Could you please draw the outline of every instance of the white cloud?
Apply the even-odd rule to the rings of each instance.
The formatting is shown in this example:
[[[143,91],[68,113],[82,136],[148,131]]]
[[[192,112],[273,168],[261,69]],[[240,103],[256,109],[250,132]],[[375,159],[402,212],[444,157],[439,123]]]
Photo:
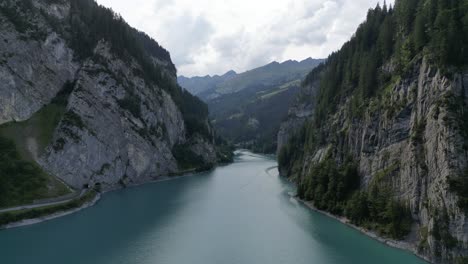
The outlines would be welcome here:
[[[110,7],[123,16],[125,20],[138,29],[144,31],[154,38],[170,52],[180,74],[191,76],[195,75],[220,74],[232,69],[241,72],[270,62],[274,60],[281,61],[289,59],[301,60],[308,57],[323,58],[340,47],[353,34],[357,27],[365,18],[368,9],[375,6],[380,0],[226,0],[222,1],[210,0],[97,0],[100,4]],[[386,3],[394,3],[390,0]]]

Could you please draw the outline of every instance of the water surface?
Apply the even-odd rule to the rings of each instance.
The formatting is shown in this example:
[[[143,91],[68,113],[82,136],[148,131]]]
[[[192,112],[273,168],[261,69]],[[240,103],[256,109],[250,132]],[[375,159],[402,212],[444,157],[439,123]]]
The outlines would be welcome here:
[[[393,264],[397,263],[414,264],[426,263],[409,253],[385,246],[334,220],[310,210],[290,198],[288,193],[294,191],[294,187],[278,177],[275,160],[243,151],[236,158],[235,163],[217,168],[210,172],[141,186],[105,194],[97,205],[73,215],[26,227],[0,231],[0,264],[155,264],[277,264],[368,264]]]

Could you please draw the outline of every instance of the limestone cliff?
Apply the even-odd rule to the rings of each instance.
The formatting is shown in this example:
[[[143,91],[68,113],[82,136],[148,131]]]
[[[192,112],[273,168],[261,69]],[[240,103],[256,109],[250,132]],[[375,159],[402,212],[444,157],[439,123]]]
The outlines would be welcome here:
[[[320,131],[324,140],[310,149],[305,149],[302,157],[281,168],[282,173],[297,180],[309,174],[312,166],[324,160],[326,155],[330,155],[339,163],[343,163],[347,156],[351,155],[357,161],[359,174],[361,178],[361,189],[367,189],[372,182],[379,181],[390,187],[394,198],[405,202],[409,206],[414,222],[411,235],[404,238],[413,245],[413,250],[434,262],[451,263],[467,253],[468,233],[468,223],[464,209],[460,207],[461,197],[451,190],[450,181],[464,176],[467,164],[466,132],[464,128],[460,110],[468,101],[468,73],[455,73],[447,77],[437,68],[429,65],[424,59],[414,67],[413,75],[395,82],[387,88],[385,101],[371,100],[365,108],[363,119],[353,118],[350,110],[350,99],[343,103],[333,115],[329,117]],[[297,123],[303,121],[303,103],[291,108],[290,119],[284,123],[279,136],[280,142],[284,142],[284,135],[297,133]],[[314,111],[310,107],[307,112]]]
[[[318,90],[318,79],[310,84],[303,85],[293,104],[289,107],[287,119],[283,122],[282,121],[277,137],[277,149],[276,154],[278,154],[284,145],[288,143],[289,138],[299,131],[303,126],[306,121],[313,116],[314,105],[316,100],[315,97]]]
[[[183,145],[202,159],[204,164],[214,164],[217,159],[212,130],[204,114],[206,106],[193,97],[189,97],[176,83],[176,72],[168,53],[146,35],[131,28],[117,15],[91,1],[59,0],[9,0],[0,2],[0,94],[0,124],[27,121],[47,105],[54,103],[57,97],[65,98],[64,110],[42,150],[37,148],[39,138],[32,135],[27,138],[27,149],[44,170],[61,179],[71,186],[78,189],[86,185],[100,184],[104,188],[112,188],[123,185],[144,182],[182,170],[173,154],[175,145]],[[86,32],[86,20],[90,17],[97,22],[107,16],[101,23],[115,23],[115,28],[100,37],[99,32]],[[113,30],[122,32],[115,33],[123,39],[121,43],[112,38]],[[193,103],[193,111],[182,109]],[[191,116],[195,111],[204,112],[197,117]]]
[[[468,17],[466,1],[396,0],[393,6],[379,5],[369,10],[366,19],[340,50],[331,54],[324,65],[307,75],[303,88],[310,95],[298,99],[296,105],[290,109],[290,117],[283,125],[279,138],[278,159],[281,173],[298,183],[298,197],[311,202],[317,208],[346,218],[352,223],[391,239],[405,241],[409,249],[434,263],[467,263],[468,259],[468,142],[468,84],[467,57]]]

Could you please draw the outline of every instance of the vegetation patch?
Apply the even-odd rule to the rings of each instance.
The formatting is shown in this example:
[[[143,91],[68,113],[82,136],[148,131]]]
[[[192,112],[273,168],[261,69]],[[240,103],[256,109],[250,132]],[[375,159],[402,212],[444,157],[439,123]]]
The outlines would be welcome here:
[[[0,136],[0,208],[5,207],[10,207],[18,205],[32,203],[34,200],[59,196],[70,192],[61,182],[45,173],[34,161],[27,161],[22,159],[13,141]]]
[[[411,226],[413,222],[412,216],[409,208],[402,202],[395,199],[391,190],[391,188],[380,185],[374,184],[366,190],[355,193],[348,202],[346,210],[346,214],[353,223],[363,226],[376,231],[382,235],[396,239],[403,239],[411,230]]]
[[[429,247],[428,241],[428,237],[429,233],[428,228],[427,226],[422,226],[419,231],[420,239],[420,241],[418,246],[418,250],[420,251],[424,250]]]
[[[235,149],[234,146],[231,145],[222,138],[218,136],[218,137],[215,138],[215,142],[218,160],[219,163],[230,163],[234,161],[234,153],[233,153]]]
[[[30,203],[38,199],[49,198],[63,195],[71,192],[63,183],[54,177],[44,172],[35,162],[35,158],[43,154],[47,146],[51,143],[55,129],[64,115],[69,96],[73,88],[73,83],[67,82],[50,104],[44,107],[29,119],[21,122],[10,122],[0,126],[0,135],[1,147],[0,152],[2,156],[0,170],[0,207],[4,207]]]
[[[33,13],[35,8],[31,0],[18,0],[14,1],[10,0],[4,0],[5,2],[0,5],[0,11],[14,26],[16,30],[20,33],[25,34],[29,34],[33,39],[40,40],[44,40],[48,33],[42,30],[32,21]],[[27,40],[24,34],[20,38],[24,40]]]
[[[468,214],[468,169],[467,167],[462,175],[449,177],[448,182],[450,191],[456,193],[458,197],[458,206],[462,209],[464,210],[465,214]]]
[[[360,179],[357,170],[356,164],[350,159],[343,166],[338,166],[332,158],[328,158],[323,161],[313,166],[310,170],[309,174],[304,177],[298,186],[298,196],[302,199],[312,201],[317,208],[331,212],[335,214],[342,215],[344,211],[346,203],[345,202],[350,196],[352,192],[358,189],[360,184]]]
[[[413,130],[413,132],[411,136],[411,140],[414,146],[415,145],[419,145],[423,143],[424,132],[426,128],[426,122],[425,120],[421,120],[417,122]]]
[[[141,100],[138,96],[131,94],[133,95],[127,95],[124,99],[120,100],[118,100],[118,103],[120,107],[130,112],[133,116],[137,118],[141,118],[142,114],[141,113]]]
[[[97,194],[95,190],[89,190],[85,195],[78,199],[73,200],[63,204],[41,207],[38,208],[21,210],[12,212],[0,213],[0,226],[28,219],[32,219],[47,216],[52,214],[69,210],[80,207],[86,203],[93,200]]]
[[[45,106],[33,115],[30,119],[19,122],[10,122],[0,126],[0,136],[13,140],[21,157],[29,161],[33,161],[35,155],[39,155],[43,154],[46,148],[52,141],[54,132],[60,121],[61,121],[66,110],[66,106],[68,102],[68,98],[72,91],[74,86],[74,82],[66,82],[51,103]],[[31,144],[37,144],[36,153],[32,153],[32,148]]]
[[[62,122],[64,125],[76,127],[82,130],[87,127],[85,125],[85,124],[82,119],[78,114],[71,110],[70,110],[66,112],[63,118]]]
[[[97,173],[99,175],[104,175],[105,172],[109,169],[110,169],[111,165],[108,163],[106,163],[102,165],[100,169]]]
[[[434,246],[433,254],[438,257],[442,256],[442,251],[452,250],[459,245],[459,241],[451,235],[450,230],[450,223],[449,216],[446,209],[444,207],[440,210],[433,209],[431,212],[431,216],[433,217],[433,224],[432,228],[429,233],[435,241]]]
[[[382,235],[396,239],[401,239],[410,232],[411,228],[412,220],[411,214],[408,207],[393,198],[391,189],[381,182],[395,170],[397,165],[393,165],[374,176],[375,179],[367,190],[360,190],[360,179],[357,169],[357,165],[349,158],[343,165],[338,166],[332,158],[328,157],[323,161],[315,165],[310,169],[310,173],[302,178],[298,186],[298,196],[302,199],[314,202],[314,206],[321,210],[325,210],[334,214],[348,217],[354,224],[359,225],[378,232]]]
[[[55,104],[51,104],[46,106],[36,113],[28,120],[20,122],[10,122],[0,126],[0,135],[6,138],[8,138],[14,141],[22,158],[29,160],[33,160],[33,156],[42,154],[51,141],[53,136],[53,134],[65,111],[65,106]],[[37,153],[32,153],[30,144],[32,139],[37,145]]]
[[[179,168],[184,170],[191,169],[201,168],[206,166],[207,165],[204,161],[203,157],[195,153],[190,149],[190,145],[186,143],[187,144],[179,144],[174,146],[172,150],[172,152],[174,156],[177,161]]]
[[[393,174],[391,173],[393,173],[399,169],[400,165],[398,162],[396,162],[382,170],[378,171],[374,176],[372,179],[371,185],[372,184],[381,184],[387,180],[389,179],[387,178]]]

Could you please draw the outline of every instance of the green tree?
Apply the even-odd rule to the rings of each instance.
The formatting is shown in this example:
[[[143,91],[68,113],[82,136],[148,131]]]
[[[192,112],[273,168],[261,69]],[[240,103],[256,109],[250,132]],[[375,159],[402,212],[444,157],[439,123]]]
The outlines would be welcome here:
[[[413,34],[414,36],[415,50],[420,50],[426,45],[427,41],[426,24],[427,24],[426,11],[425,13],[422,6],[420,6],[416,15],[414,30]],[[423,1],[420,2],[423,3]]]
[[[385,60],[389,58],[393,52],[394,38],[394,24],[392,16],[386,16],[379,32],[379,36],[377,42],[379,52],[382,59]]]
[[[400,203],[392,199],[390,199],[385,208],[384,215],[385,216],[384,220],[388,223],[387,228],[387,232],[393,237],[398,238],[402,238],[411,231],[412,218],[409,209]]]
[[[346,212],[346,216],[353,222],[357,224],[361,224],[366,219],[368,215],[368,211],[366,194],[362,192],[358,191],[353,194],[351,198],[348,202]]]
[[[414,15],[415,15],[419,0],[399,0],[395,1],[395,6],[396,14],[398,18],[396,21],[398,22],[399,30],[402,34],[406,35],[410,32],[413,25],[414,19]]]

